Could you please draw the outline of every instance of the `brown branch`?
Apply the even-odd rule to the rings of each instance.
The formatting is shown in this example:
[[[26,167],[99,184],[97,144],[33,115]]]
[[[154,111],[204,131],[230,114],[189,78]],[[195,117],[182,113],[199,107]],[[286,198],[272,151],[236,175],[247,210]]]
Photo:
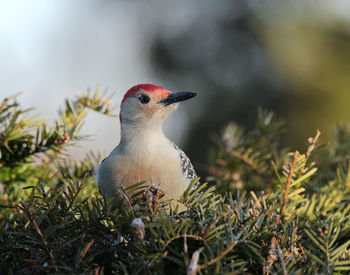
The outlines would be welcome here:
[[[215,226],[219,221],[218,217],[217,219],[214,220],[208,227],[205,231],[203,235],[205,238],[208,234]]]
[[[82,261],[88,251],[92,245],[95,241],[95,239],[92,239],[91,241],[86,244],[82,252],[81,253],[81,254],[78,265],[79,267],[79,265]]]
[[[260,174],[263,174],[263,171],[248,158],[246,157],[242,154],[236,151],[232,153],[234,154],[233,155],[238,158],[245,162],[247,164],[255,170]]]
[[[80,263],[82,260],[83,259],[90,248],[95,241],[95,239],[93,239],[88,243],[87,243],[83,250],[81,254]]]
[[[263,274],[266,275],[270,274],[271,273],[271,269],[274,263],[277,259],[277,256],[275,255],[276,245],[276,236],[277,232],[275,231],[273,232],[274,236],[271,239],[270,249],[269,250],[267,259],[264,263],[263,270]]]
[[[255,202],[254,207],[257,207],[261,209],[262,207],[262,206],[257,197],[255,193],[253,192],[255,191],[250,191],[251,196],[253,197],[254,201]]]
[[[288,198],[288,194],[290,186],[292,179],[293,174],[295,167],[299,154],[299,153],[297,150],[294,154],[293,160],[291,164],[289,174],[287,180],[283,197],[283,203],[281,207],[281,214],[282,218],[284,217],[287,203]]]
[[[299,244],[299,249],[300,247],[301,252],[303,255],[304,261],[303,261],[304,263],[307,259],[307,255],[305,251],[305,250],[301,244]]]
[[[321,134],[319,130],[317,130],[316,136],[313,138],[310,137],[308,140],[310,144],[308,148],[306,153],[306,157],[308,158],[315,147],[320,135]]]
[[[56,261],[55,261],[53,253],[52,253],[47,241],[39,226],[35,220],[32,216],[25,202],[23,201],[21,201],[22,206],[18,205],[19,208],[24,212],[26,217],[33,226],[35,230],[40,237],[42,242],[44,245],[46,250],[49,255],[50,258],[53,265],[56,265]],[[58,271],[57,267],[56,266],[55,269],[57,273]]]
[[[245,227],[244,222],[243,224],[240,217],[240,213],[238,212],[236,200],[234,203],[234,207],[233,211],[235,214],[238,221],[242,228],[243,229],[245,230]]]
[[[228,211],[222,214],[221,213],[222,218],[226,218],[228,216],[232,215],[234,212],[232,209]]]
[[[283,273],[284,275],[288,275],[287,268],[286,270],[286,265],[284,259],[283,253],[281,248],[278,242],[278,241],[276,242],[277,248],[278,256],[281,262]]]
[[[203,237],[195,235],[189,234],[182,234],[184,235],[179,235],[174,237],[170,239],[166,242],[162,251],[162,255],[161,256],[157,258],[152,260],[148,265],[149,268],[153,266],[155,263],[159,261],[159,259],[166,258],[168,254],[168,251],[166,251],[166,247],[172,242],[175,240],[182,238],[186,239],[186,245],[187,243],[187,238],[192,238],[201,241],[203,241],[205,245],[207,245]]]
[[[130,199],[126,193],[124,188],[121,185],[120,187],[121,193],[122,193],[127,202],[134,217],[136,217],[136,214]]]
[[[198,271],[202,270],[200,269],[208,268],[209,266],[214,264],[220,260],[231,251],[238,243],[238,241],[235,241],[225,250],[217,257],[204,264],[200,265],[198,265],[199,255],[203,250],[204,249],[203,247],[197,250],[192,256],[191,262],[189,266],[188,265],[187,274],[190,275],[196,275]]]
[[[225,255],[229,253],[238,243],[238,241],[233,242],[225,251],[224,251],[217,257],[206,263],[202,265],[200,265],[198,266],[198,270],[205,268],[206,268],[222,259]]]
[[[189,234],[184,234],[182,235],[178,235],[168,240],[165,244],[163,250],[172,242],[177,239],[182,238],[192,238],[197,240],[204,241],[204,240],[205,239],[200,236]]]
[[[198,212],[198,210],[197,209],[193,207],[189,204],[179,199],[176,200],[176,201],[182,204],[186,207],[191,209],[192,210],[196,212]]]
[[[163,191],[159,186],[156,186],[152,184],[148,189],[146,189],[144,193],[144,197],[146,205],[152,214],[154,214],[157,212],[159,201],[164,195],[165,193],[164,189]]]

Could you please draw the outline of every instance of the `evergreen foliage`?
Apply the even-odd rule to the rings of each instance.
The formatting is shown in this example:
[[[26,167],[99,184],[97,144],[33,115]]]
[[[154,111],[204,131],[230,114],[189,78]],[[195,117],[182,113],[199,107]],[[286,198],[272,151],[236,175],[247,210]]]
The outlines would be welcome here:
[[[233,122],[228,125],[218,139],[218,145],[210,154],[212,163],[210,170],[213,180],[193,190],[196,180],[191,184],[177,203],[159,200],[160,195],[156,189],[147,189],[143,182],[123,189],[116,195],[114,207],[110,207],[99,195],[93,176],[93,170],[100,160],[99,155],[90,153],[80,161],[64,159],[64,148],[80,139],[79,132],[87,112],[91,109],[106,115],[112,115],[113,109],[104,94],[87,92],[71,101],[67,100],[54,126],[48,126],[46,122],[29,116],[29,110],[22,110],[14,97],[3,100],[0,106],[0,196],[0,274],[54,273],[137,274],[259,274],[336,274],[349,273],[350,267],[349,249],[350,245],[350,129],[346,126],[336,127],[336,140],[327,146],[318,144],[320,133],[309,139],[305,152],[291,151],[279,145],[280,134],[286,133],[283,122],[273,114],[260,109],[255,129],[247,133]],[[183,213],[179,209],[179,203],[187,208]]]

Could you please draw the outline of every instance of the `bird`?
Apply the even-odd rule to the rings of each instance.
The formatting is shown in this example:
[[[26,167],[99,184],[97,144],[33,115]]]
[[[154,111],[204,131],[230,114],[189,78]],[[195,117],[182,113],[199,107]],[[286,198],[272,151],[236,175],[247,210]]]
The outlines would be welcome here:
[[[168,90],[162,87],[151,84],[139,84],[129,89],[125,94],[121,102],[119,118],[121,127],[121,135],[119,144],[99,165],[96,171],[96,180],[100,192],[108,202],[120,189],[136,183],[143,182],[148,186],[155,186],[161,188],[165,195],[163,199],[178,200],[191,182],[195,179],[197,179],[197,175],[191,162],[184,152],[174,143],[167,138],[163,131],[163,122],[172,112],[176,110],[180,103],[196,96],[197,92],[176,92]]]

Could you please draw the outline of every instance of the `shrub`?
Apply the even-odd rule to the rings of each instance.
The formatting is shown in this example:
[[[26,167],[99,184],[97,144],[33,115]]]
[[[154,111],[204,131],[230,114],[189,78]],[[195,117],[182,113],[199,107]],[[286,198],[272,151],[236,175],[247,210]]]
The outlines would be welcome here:
[[[67,160],[64,155],[65,147],[80,140],[79,132],[89,108],[106,115],[112,115],[112,109],[104,94],[87,92],[71,101],[67,100],[64,109],[59,112],[59,119],[50,127],[43,121],[28,116],[29,110],[22,110],[14,97],[5,99],[0,106],[0,182],[1,186],[0,239],[0,273],[9,274],[47,273],[156,274],[188,274],[291,273],[295,274],[326,273],[348,273],[350,269],[350,258],[348,249],[350,245],[350,171],[349,156],[350,132],[346,125],[336,127],[336,141],[327,147],[318,143],[320,132],[308,140],[309,144],[304,152],[290,152],[279,144],[281,134],[285,133],[284,123],[271,113],[259,109],[256,128],[247,132],[232,122],[228,125],[219,137],[217,146],[211,153],[210,184],[204,183],[193,191],[194,180],[177,203],[186,206],[187,211],[181,212],[166,201],[158,201],[142,182],[120,190],[115,207],[109,207],[99,194],[93,178],[93,170],[100,160],[99,154],[89,153],[82,161]]]

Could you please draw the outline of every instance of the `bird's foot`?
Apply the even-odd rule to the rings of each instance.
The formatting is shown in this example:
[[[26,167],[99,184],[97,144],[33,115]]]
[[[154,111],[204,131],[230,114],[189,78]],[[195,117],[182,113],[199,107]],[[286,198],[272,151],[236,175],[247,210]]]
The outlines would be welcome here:
[[[145,192],[145,199],[147,207],[149,208],[152,214],[154,214],[156,213],[159,202],[160,199],[164,196],[165,192],[165,191],[161,189],[159,185],[156,185],[152,184]]]

